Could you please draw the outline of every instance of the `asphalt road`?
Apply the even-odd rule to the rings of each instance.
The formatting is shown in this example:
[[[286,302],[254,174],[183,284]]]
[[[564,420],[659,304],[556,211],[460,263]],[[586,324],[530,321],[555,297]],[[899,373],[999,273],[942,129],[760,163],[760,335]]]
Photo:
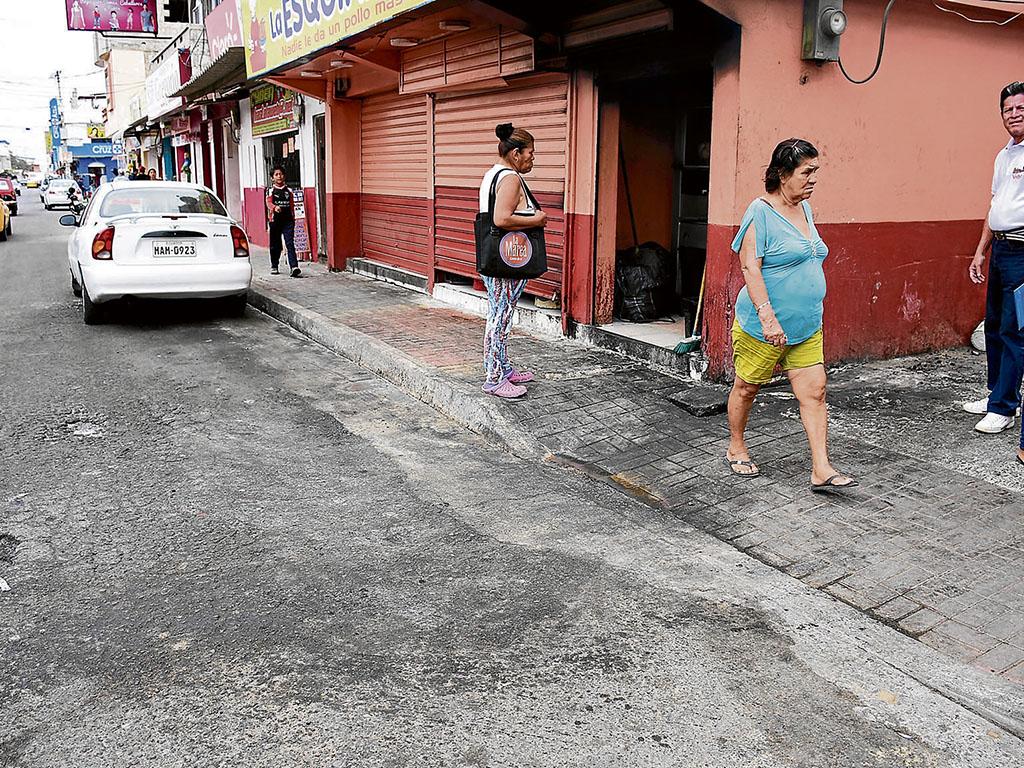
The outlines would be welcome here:
[[[1024,764],[1019,724],[997,716],[1006,689],[717,542],[595,480],[561,467],[523,462],[498,451],[372,376],[253,311],[238,319],[189,303],[143,303],[118,310],[108,325],[86,327],[70,290],[64,252],[66,233],[28,192],[11,241],[0,245],[0,710],[0,767],[233,766],[707,766],[829,768],[880,766],[1004,766]],[[960,680],[980,698],[961,700],[926,680]]]

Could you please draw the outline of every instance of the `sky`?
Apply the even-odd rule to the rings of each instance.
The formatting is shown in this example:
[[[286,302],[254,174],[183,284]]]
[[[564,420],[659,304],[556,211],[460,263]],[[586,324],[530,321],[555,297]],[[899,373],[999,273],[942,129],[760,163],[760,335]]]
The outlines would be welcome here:
[[[57,69],[62,71],[62,90],[66,100],[74,88],[81,94],[103,93],[105,89],[103,70],[94,66],[93,32],[67,31],[65,0],[0,0],[0,104],[0,138],[8,141],[14,154],[34,158],[45,167],[45,145],[44,134],[48,126],[49,100],[57,95],[56,82],[52,76]]]

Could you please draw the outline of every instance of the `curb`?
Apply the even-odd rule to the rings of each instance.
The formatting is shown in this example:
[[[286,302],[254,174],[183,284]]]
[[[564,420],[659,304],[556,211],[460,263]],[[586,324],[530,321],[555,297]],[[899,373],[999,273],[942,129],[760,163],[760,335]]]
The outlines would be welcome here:
[[[275,296],[260,287],[251,286],[248,295],[249,304],[261,312],[285,324],[314,341],[390,382],[408,394],[429,405],[447,417],[489,440],[497,443],[508,452],[523,458],[542,458],[545,454],[543,447],[530,437],[492,403],[458,385],[379,340],[282,297]]]

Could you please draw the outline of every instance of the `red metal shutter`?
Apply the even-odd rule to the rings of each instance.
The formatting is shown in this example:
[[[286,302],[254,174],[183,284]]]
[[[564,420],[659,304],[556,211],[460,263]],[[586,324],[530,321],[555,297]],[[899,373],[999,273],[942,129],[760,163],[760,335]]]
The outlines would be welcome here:
[[[434,113],[435,243],[436,269],[471,277],[476,277],[473,222],[479,206],[479,186],[484,173],[497,161],[495,125],[509,121],[530,131],[536,139],[536,156],[534,170],[527,178],[530,187],[549,216],[546,237],[549,271],[541,278],[531,282],[526,289],[533,294],[548,296],[561,289],[561,277],[565,248],[564,205],[567,160],[568,126],[567,111],[569,78],[562,73],[526,78],[506,88],[466,94],[437,94]]]
[[[369,97],[363,101],[361,124],[361,164],[362,180],[361,211],[363,252],[366,258],[401,268],[425,276],[429,274],[433,248],[432,235],[433,215],[430,196],[430,99],[424,95],[388,95]]]

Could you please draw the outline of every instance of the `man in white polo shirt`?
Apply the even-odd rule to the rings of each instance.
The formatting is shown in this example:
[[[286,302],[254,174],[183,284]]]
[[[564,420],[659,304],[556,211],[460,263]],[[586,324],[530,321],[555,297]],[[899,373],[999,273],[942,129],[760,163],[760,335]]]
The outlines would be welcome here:
[[[1024,83],[1014,82],[1005,87],[1000,93],[1000,106],[1003,123],[1011,139],[995,159],[990,210],[968,273],[972,281],[980,284],[986,280],[983,269],[986,251],[991,244],[992,258],[989,266],[985,326],[989,397],[964,404],[964,410],[976,414],[985,414],[975,427],[979,432],[995,434],[1012,427],[1019,404],[1024,366],[1024,333],[1020,330],[1014,302],[1014,290],[1024,283]],[[1017,456],[1024,465],[1024,449]]]

